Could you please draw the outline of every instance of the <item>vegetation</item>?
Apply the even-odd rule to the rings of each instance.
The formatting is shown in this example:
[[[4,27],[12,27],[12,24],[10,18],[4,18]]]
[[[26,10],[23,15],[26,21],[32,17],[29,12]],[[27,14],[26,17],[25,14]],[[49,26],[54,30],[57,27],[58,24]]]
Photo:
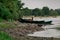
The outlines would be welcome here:
[[[19,17],[19,8],[20,8],[22,7],[18,6],[19,1],[17,0],[0,0],[0,18],[7,20],[9,19],[13,20],[17,20]]]
[[[38,8],[32,9],[27,8],[29,7],[23,8],[24,5],[25,4],[20,1],[16,0],[7,0],[3,1],[5,0],[0,0],[0,19],[9,20],[18,20],[20,17],[25,16],[33,16],[31,15],[38,16],[56,16],[60,15],[60,9],[55,9],[55,10],[47,8],[49,7],[44,7],[41,9]]]
[[[26,8],[20,9],[24,12],[22,12],[23,16],[33,16],[31,15],[38,16],[59,16],[60,14],[60,10],[58,9],[52,10],[54,9],[49,9],[48,7],[44,7],[41,9],[37,8],[33,9]]]
[[[14,22],[13,22],[0,22],[0,29],[11,28],[17,27],[16,26]]]
[[[6,33],[2,31],[0,31],[0,40],[14,40],[14,38],[13,38]]]
[[[28,7],[25,8],[23,7],[24,5],[25,4],[20,1],[16,0],[0,0],[0,35],[0,40],[15,40],[13,38],[6,33],[2,31],[1,30],[8,28],[14,27],[18,26],[16,25],[18,24],[13,21],[17,20],[23,16],[59,16],[60,14],[60,9],[54,9],[56,10],[51,9],[47,8],[49,7],[44,7],[41,9],[37,8],[33,9],[29,9]],[[23,39],[24,40],[22,36],[21,39]],[[28,37],[27,39],[29,39]],[[12,21],[12,22],[11,23],[11,21]],[[60,28],[59,27],[59,29],[60,29]]]

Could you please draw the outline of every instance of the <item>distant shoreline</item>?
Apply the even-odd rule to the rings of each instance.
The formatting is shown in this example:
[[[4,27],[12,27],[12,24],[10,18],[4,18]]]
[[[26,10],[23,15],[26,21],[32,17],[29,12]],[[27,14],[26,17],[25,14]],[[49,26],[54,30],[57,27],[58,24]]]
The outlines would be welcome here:
[[[47,17],[51,18],[55,18],[60,17],[60,16],[55,16],[57,17],[53,16],[43,16],[45,17],[39,16],[34,17],[36,16],[33,17],[33,16],[24,16],[21,18],[31,19],[32,17],[34,18],[49,18]]]

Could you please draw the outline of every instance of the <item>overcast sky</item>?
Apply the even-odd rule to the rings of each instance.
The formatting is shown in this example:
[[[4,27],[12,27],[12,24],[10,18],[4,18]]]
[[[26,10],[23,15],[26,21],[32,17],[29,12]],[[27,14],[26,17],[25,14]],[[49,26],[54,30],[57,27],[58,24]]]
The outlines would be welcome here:
[[[44,6],[48,6],[50,8],[55,9],[60,8],[60,0],[20,0],[24,3],[25,3],[24,7],[27,7],[32,9],[37,8],[42,8]]]

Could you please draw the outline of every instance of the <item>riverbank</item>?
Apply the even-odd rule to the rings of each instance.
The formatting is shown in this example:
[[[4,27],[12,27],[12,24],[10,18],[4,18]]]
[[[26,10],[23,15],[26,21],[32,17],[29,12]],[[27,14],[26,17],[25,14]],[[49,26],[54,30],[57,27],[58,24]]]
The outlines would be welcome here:
[[[25,23],[21,23],[17,21],[11,22],[6,22],[8,21],[4,22],[1,22],[0,25],[0,31],[3,31],[7,33],[14,38],[21,37],[21,36],[25,36],[30,33],[32,33],[38,31],[45,30],[40,26],[39,26],[36,24]]]
[[[14,24],[18,27],[10,28],[6,29],[5,31],[14,36],[15,35],[17,36],[15,37],[19,36],[28,35],[26,34],[33,33],[34,32],[43,30],[44,29],[40,26],[39,26],[36,24],[25,23],[21,23],[17,22]]]
[[[51,37],[51,38],[38,37],[30,37],[26,34],[32,34],[33,32],[45,30],[40,26],[39,26],[36,24],[25,23],[21,23],[17,21],[13,21],[15,22],[4,22],[0,23],[0,26],[3,26],[1,27],[0,28],[0,30],[6,32],[7,33],[12,37],[17,40],[60,40],[58,37],[58,39],[56,38]]]

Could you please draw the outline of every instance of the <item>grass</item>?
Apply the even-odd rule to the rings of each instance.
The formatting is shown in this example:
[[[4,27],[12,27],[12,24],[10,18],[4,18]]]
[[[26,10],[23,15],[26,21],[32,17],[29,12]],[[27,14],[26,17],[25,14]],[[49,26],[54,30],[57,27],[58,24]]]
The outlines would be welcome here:
[[[0,28],[13,28],[17,26],[12,22],[0,22]]]
[[[11,37],[8,33],[1,31],[2,30],[6,28],[13,28],[17,26],[12,22],[8,21],[6,21],[0,18],[0,40],[13,40],[15,39]]]
[[[12,24],[12,22],[5,21],[4,19],[0,18],[0,28],[4,28],[13,27],[16,26]]]
[[[6,33],[7,32],[0,31],[0,40],[14,40],[14,38],[13,38]]]
[[[8,28],[16,26],[8,23],[6,23],[8,24],[4,23],[0,23],[0,28]]]

